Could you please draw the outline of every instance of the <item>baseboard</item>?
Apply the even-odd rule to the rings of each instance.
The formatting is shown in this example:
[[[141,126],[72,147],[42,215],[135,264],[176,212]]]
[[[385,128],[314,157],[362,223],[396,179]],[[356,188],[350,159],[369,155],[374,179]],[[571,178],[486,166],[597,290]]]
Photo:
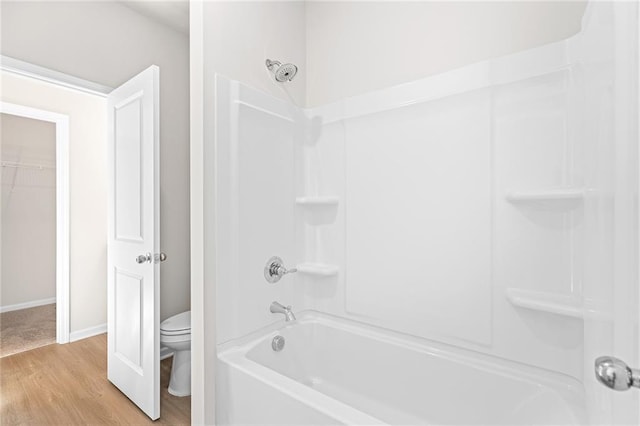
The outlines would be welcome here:
[[[51,304],[56,304],[56,297],[51,298],[43,299],[27,302],[12,305],[2,306],[0,308],[0,313],[8,312],[18,310],[24,309],[41,306]]]
[[[70,342],[73,342],[87,338],[97,335],[102,334],[107,332],[107,324],[105,323],[100,325],[76,331],[70,333]]]

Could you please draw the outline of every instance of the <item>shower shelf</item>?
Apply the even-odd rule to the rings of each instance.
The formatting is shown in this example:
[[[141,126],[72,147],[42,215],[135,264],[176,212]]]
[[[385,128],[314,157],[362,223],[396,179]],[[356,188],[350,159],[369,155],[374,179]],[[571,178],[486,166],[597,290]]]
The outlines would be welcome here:
[[[507,201],[514,203],[533,203],[555,205],[562,202],[571,202],[572,204],[583,201],[585,197],[586,191],[584,188],[563,188],[561,189],[556,189],[540,191],[516,191],[508,193],[506,197]]]
[[[296,204],[301,206],[312,207],[333,206],[339,204],[339,198],[334,196],[307,196],[303,197],[299,197],[295,199]]]
[[[559,315],[582,319],[584,315],[582,300],[574,296],[563,295],[513,288],[508,288],[506,291],[507,298],[511,304],[518,307],[551,313]]]
[[[317,263],[305,263],[297,265],[297,270],[299,273],[318,276],[324,276],[324,277],[337,275],[340,268],[336,265]]]

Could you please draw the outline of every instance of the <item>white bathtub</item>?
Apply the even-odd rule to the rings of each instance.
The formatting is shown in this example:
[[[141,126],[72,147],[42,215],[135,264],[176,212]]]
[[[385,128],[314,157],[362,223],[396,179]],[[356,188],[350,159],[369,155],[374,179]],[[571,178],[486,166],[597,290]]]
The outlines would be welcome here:
[[[219,424],[352,424],[356,425],[477,424],[585,424],[584,400],[579,382],[555,374],[494,359],[430,345],[408,337],[345,320],[337,319],[313,312],[306,312],[295,322],[275,325],[240,341],[226,344],[219,348],[217,411]],[[271,348],[271,341],[275,335],[284,336],[286,343],[284,349],[278,353]]]

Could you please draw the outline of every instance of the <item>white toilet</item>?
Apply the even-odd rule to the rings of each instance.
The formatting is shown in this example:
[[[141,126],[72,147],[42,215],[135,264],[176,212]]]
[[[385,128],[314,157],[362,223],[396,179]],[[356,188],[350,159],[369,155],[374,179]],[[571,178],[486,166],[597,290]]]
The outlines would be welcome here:
[[[169,348],[174,351],[170,381],[168,388],[168,392],[175,396],[189,396],[191,393],[191,370],[190,361],[191,333],[190,310],[171,317],[162,322],[160,326],[160,339],[161,345]]]

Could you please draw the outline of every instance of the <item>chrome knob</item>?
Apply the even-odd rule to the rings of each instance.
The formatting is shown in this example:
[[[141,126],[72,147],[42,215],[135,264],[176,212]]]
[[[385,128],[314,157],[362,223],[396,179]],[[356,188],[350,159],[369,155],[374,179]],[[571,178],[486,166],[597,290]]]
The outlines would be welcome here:
[[[614,357],[606,356],[596,358],[595,365],[595,375],[599,382],[612,389],[620,391],[627,390],[632,387],[636,387],[640,388],[640,370],[630,368],[621,360]]]
[[[167,257],[165,253],[163,252],[159,252],[161,253],[156,253],[154,256],[156,264],[157,263],[166,261]]]
[[[274,283],[279,281],[285,274],[297,272],[297,268],[294,268],[287,270],[283,263],[282,259],[276,256],[272,256],[268,261],[264,269],[264,276],[266,280],[270,283]]]
[[[152,259],[153,259],[151,253],[147,253],[146,255],[140,255],[135,258],[137,259],[135,259],[138,264],[141,264],[147,262],[151,263]]]

